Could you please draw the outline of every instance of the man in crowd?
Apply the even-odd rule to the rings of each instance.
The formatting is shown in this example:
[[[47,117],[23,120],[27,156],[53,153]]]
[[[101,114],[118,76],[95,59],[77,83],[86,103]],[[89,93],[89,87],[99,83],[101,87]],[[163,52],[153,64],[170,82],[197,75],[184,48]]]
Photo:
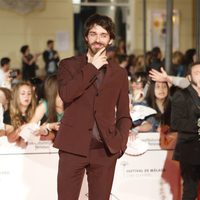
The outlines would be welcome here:
[[[11,73],[10,68],[10,58],[6,57],[3,57],[1,60],[0,76],[0,87],[4,87],[9,88],[11,87],[11,80],[10,71]]]
[[[174,159],[180,162],[181,173],[183,180],[183,195],[182,200],[195,200],[197,196],[198,187],[198,183],[200,179],[200,134],[200,62],[197,62],[191,65],[189,75],[190,85],[186,88],[175,93],[172,100],[172,108],[171,123],[172,129],[178,130],[178,135],[177,142],[174,154]]]
[[[52,40],[48,40],[47,43],[47,48],[43,53],[43,59],[45,63],[45,68],[47,75],[50,75],[56,73],[57,71],[58,66],[59,58],[58,52],[54,50],[54,41]]]

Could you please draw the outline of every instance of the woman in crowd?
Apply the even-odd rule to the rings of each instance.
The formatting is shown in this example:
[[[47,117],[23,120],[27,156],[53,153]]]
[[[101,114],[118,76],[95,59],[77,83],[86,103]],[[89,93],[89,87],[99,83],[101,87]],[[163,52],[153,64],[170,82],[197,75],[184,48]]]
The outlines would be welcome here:
[[[133,76],[135,72],[134,69],[136,60],[136,56],[133,54],[132,54],[128,56],[128,63],[126,68],[128,73],[128,77],[132,77]]]
[[[151,54],[151,60],[149,66],[147,67],[147,71],[151,70],[152,69],[160,70],[161,69],[159,68],[163,66],[162,53],[160,47],[154,47],[153,49],[152,47]]]
[[[131,102],[133,106],[137,104],[145,104],[145,101],[144,101],[146,93],[145,95],[144,90],[145,86],[147,83],[147,76],[145,72],[137,72],[132,76],[131,81],[131,92],[130,90],[132,97]]]
[[[33,89],[34,89],[37,101],[37,104],[41,103],[40,102],[44,97],[44,80],[40,79],[42,78],[36,77],[31,79],[30,80],[31,84],[33,85]]]
[[[172,56],[172,74],[175,76],[179,76],[183,77],[186,73],[185,71],[185,67],[183,63],[184,59],[184,57],[183,53],[179,51],[175,51]]]
[[[160,131],[160,126],[164,124],[167,125],[171,124],[170,123],[170,114],[171,108],[169,94],[169,87],[167,83],[165,82],[154,82],[152,81],[149,86],[146,97],[146,101],[147,105],[148,106],[156,110],[157,112],[158,113],[154,115],[146,118],[139,126],[135,127],[135,131],[136,130],[139,132],[155,132]]]
[[[44,98],[38,106],[37,105],[36,111],[31,121],[36,123],[41,122],[42,126],[41,128],[47,129],[48,133],[47,135],[43,134],[41,134],[41,139],[44,140],[53,140],[55,137],[55,133],[58,131],[61,118],[62,118],[64,109],[63,107],[63,103],[61,99],[58,94],[58,86],[56,74],[51,76],[48,76],[44,84],[44,92],[45,100]]]
[[[35,95],[32,85],[28,82],[24,82],[17,83],[14,87],[12,93],[12,97],[10,103],[10,119],[8,123],[7,121],[7,126],[6,130],[9,143],[10,142],[16,142],[18,146],[25,147],[26,143],[23,139],[19,134],[22,126],[25,124],[29,123],[34,114],[36,106],[36,102]]]
[[[22,54],[22,76],[23,80],[30,80],[32,78],[36,76],[36,70],[38,67],[36,63],[38,56],[41,55],[40,53],[36,54],[33,56],[30,52],[29,46],[27,45],[23,45],[25,46],[22,46],[20,50]]]
[[[159,130],[160,125],[170,125],[170,119],[171,105],[169,93],[169,87],[167,83],[165,82],[154,82],[152,81],[149,87],[146,98],[147,104],[149,106],[157,111],[157,114],[151,118],[149,121],[151,123],[152,127],[152,131],[154,132]]]
[[[3,110],[3,121],[5,125],[9,119],[9,109],[11,97],[11,91],[9,89],[2,87],[0,87],[0,102],[2,106]]]
[[[122,55],[126,55],[126,45],[125,40],[121,38],[122,39],[119,39],[117,44],[116,53],[117,56]]]
[[[6,130],[5,124],[8,120],[9,114],[9,107],[11,96],[11,92],[8,88],[0,87],[0,136],[5,136],[6,134],[5,128]]]
[[[134,68],[134,73],[138,72],[145,71],[145,64],[144,55],[138,55],[136,58],[136,60]]]

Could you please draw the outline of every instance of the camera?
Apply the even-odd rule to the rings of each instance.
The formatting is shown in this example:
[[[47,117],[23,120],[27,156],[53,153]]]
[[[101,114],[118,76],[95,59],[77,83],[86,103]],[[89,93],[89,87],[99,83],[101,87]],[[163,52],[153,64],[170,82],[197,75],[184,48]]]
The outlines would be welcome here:
[[[12,78],[16,78],[18,74],[18,72],[14,70],[10,72],[10,77]]]

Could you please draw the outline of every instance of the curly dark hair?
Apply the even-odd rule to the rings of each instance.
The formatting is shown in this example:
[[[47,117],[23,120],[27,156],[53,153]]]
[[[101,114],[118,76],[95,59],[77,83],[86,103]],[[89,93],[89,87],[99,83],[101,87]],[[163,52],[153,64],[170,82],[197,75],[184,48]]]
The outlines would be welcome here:
[[[88,34],[90,30],[94,25],[95,24],[96,24],[104,28],[109,34],[111,39],[115,39],[115,26],[111,18],[107,16],[96,14],[92,15],[86,20],[86,21],[84,25],[84,36],[86,37]]]

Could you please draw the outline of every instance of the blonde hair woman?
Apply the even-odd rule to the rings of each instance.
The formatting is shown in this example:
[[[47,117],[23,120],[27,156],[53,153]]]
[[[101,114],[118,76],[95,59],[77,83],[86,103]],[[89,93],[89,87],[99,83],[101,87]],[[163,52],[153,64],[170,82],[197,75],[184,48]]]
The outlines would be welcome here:
[[[30,122],[31,119],[35,112],[36,107],[36,103],[35,94],[32,86],[33,85],[28,82],[19,82],[13,89],[12,96],[10,104],[10,126],[7,126],[7,133],[8,141],[11,142],[17,142],[18,145],[23,147],[27,145],[26,144],[23,139],[19,136],[21,126],[29,122]]]

